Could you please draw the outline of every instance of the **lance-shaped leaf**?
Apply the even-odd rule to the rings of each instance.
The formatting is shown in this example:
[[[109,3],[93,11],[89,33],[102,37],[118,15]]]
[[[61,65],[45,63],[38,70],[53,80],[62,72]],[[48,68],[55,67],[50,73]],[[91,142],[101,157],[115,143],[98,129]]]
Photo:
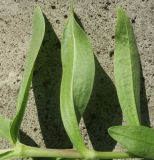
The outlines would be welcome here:
[[[62,58],[62,64],[63,72],[61,86],[60,101],[60,105],[62,118],[66,131],[72,142],[74,146],[80,153],[84,155],[88,155],[87,153],[88,151],[85,146],[82,137],[81,137],[75,112],[75,107],[82,115],[84,111],[90,97],[90,96],[92,89],[94,78],[94,69],[95,71],[94,57],[91,46],[86,34],[76,21],[73,14],[73,10],[69,17],[69,19],[64,31],[62,42],[61,54]]]
[[[132,26],[128,16],[126,14],[121,8],[118,8],[117,15],[117,20],[115,36],[115,45],[114,66],[114,70],[115,82],[118,96],[119,100],[124,116],[126,120],[129,125],[139,125],[140,123],[140,60],[137,46],[134,35]]]
[[[3,118],[1,115],[0,118],[0,136],[6,139],[12,144],[13,144],[12,138],[10,133],[11,121],[9,119]]]
[[[111,137],[128,149],[129,152],[135,155],[142,157],[154,159],[154,129],[142,126],[117,126],[109,128],[109,133]]]
[[[11,128],[11,134],[14,141],[15,142],[16,142],[18,133],[21,123],[24,113],[28,97],[30,87],[32,79],[33,71],[34,64],[38,54],[40,48],[42,43],[45,31],[45,23],[43,15],[40,8],[38,7],[37,7],[34,12],[33,20],[32,37],[32,38],[26,61],[25,69],[22,82],[21,85],[17,101],[16,109],[16,115],[14,119],[13,120]]]

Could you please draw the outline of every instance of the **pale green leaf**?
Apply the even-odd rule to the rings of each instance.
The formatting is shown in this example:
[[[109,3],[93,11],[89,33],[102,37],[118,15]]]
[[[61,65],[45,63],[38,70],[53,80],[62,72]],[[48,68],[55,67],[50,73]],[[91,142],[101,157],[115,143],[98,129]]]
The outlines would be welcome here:
[[[62,58],[62,66],[63,72],[61,86],[60,101],[60,105],[62,118],[66,131],[72,142],[75,148],[83,155],[88,155],[88,151],[85,146],[79,130],[78,124],[75,112],[75,107],[81,113],[79,114],[83,114],[89,100],[93,85],[95,68],[94,60],[94,56],[92,50],[92,48],[86,34],[76,21],[72,12],[70,16],[67,24],[64,31],[62,42],[61,54]]]
[[[45,23],[43,15],[41,11],[40,7],[37,7],[34,12],[33,20],[32,37],[32,38],[29,50],[28,51],[28,55],[26,61],[25,69],[22,82],[21,85],[17,101],[16,109],[17,107],[16,115],[13,121],[11,128],[11,134],[14,141],[15,142],[16,142],[18,133],[23,117],[27,101],[30,87],[32,79],[33,71],[34,64],[41,46],[43,39],[45,31]]]
[[[115,36],[115,45],[114,66],[114,70],[115,82],[118,96],[121,107],[125,118],[127,123],[130,125],[139,125],[140,123],[140,60],[137,46],[134,35],[132,26],[128,16],[126,14],[120,7],[117,12],[117,20]]]
[[[154,159],[154,129],[142,126],[117,126],[109,128],[109,133],[111,137],[128,149],[129,152],[135,155],[142,157]]]
[[[17,158],[16,151],[15,151],[12,149],[3,149],[5,150],[0,150],[0,160],[10,160],[14,158]]]
[[[7,139],[12,145],[13,143],[12,138],[10,133],[11,121],[9,119],[3,118],[1,115],[0,117],[0,135],[1,137]]]

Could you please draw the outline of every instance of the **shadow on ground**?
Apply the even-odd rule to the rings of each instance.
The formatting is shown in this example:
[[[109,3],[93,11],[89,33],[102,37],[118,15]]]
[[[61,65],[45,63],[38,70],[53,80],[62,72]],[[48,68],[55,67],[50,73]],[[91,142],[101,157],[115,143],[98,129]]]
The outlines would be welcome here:
[[[38,117],[42,134],[44,141],[45,144],[47,148],[72,148],[72,145],[64,129],[61,118],[60,111],[60,86],[62,71],[61,67],[60,48],[60,43],[50,23],[45,16],[46,22],[46,31],[42,47],[38,56],[35,67],[33,81],[34,94],[38,113]],[[48,159],[50,158],[45,158]]]
[[[44,39],[38,56],[35,64],[32,84],[33,88],[36,105],[38,114],[38,118],[44,142],[47,148],[72,148],[72,145],[64,129],[61,118],[60,111],[60,86],[62,71],[61,67],[60,48],[60,43],[52,27],[52,26],[47,19],[45,15],[46,26],[46,30]],[[29,145],[36,146],[38,145],[31,139],[26,136],[28,135],[22,134],[23,139],[24,143]],[[43,160],[44,160],[49,158],[43,158]],[[41,158],[37,158],[37,160],[39,159],[41,160]]]
[[[150,127],[150,120],[148,108],[148,104],[146,92],[145,86],[145,82],[143,74],[142,65],[141,67],[141,84],[140,88],[141,86],[140,97],[140,103],[141,107],[140,105],[141,109],[141,121],[142,125]]]
[[[121,125],[122,123],[122,115],[117,96],[115,87],[112,81],[102,68],[96,58],[95,59],[96,66],[94,86],[91,98],[88,106],[86,111],[84,115],[84,120],[94,149],[101,151],[112,151],[115,146],[116,142],[109,136],[107,131],[109,127],[116,125]]]
[[[46,31],[43,43],[35,65],[34,73],[33,78],[33,82],[32,80],[34,93],[37,109],[39,122],[46,147],[51,148],[71,148],[72,146],[66,133],[63,126],[60,113],[60,107],[59,109],[60,103],[60,86],[62,70],[61,68],[60,47],[60,43],[51,25],[47,19],[46,17]]]
[[[108,131],[107,131],[109,127],[122,124],[122,114],[119,103],[115,87],[112,81],[108,75],[105,72],[102,67],[99,63],[96,57],[95,58],[95,77],[93,89],[91,97],[88,105],[86,110],[84,114],[84,121],[87,128],[88,132],[92,145],[93,146],[95,150],[102,151],[111,151],[115,148],[116,142],[109,136]],[[83,29],[85,29],[84,28],[78,16],[75,13],[75,17],[77,21]]]
[[[60,112],[60,97],[60,86],[62,71],[60,53],[60,43],[49,21],[45,17],[46,21],[46,31],[44,40],[39,54],[35,65],[33,79],[32,83],[33,87],[36,104],[41,131],[44,139],[44,142],[47,148],[72,148],[72,145],[66,133],[62,123]],[[109,137],[107,130],[108,128],[115,125],[122,125],[122,115],[117,96],[116,90],[114,85],[112,81],[102,68],[97,59],[95,57],[96,70],[94,86],[91,98],[84,115],[84,120],[93,146],[95,150],[102,151],[112,151],[117,143]],[[150,125],[149,120],[145,87],[142,78],[141,102],[142,106],[143,118],[143,124]],[[21,136],[22,142],[33,147],[38,145],[29,137],[25,133],[21,132]],[[42,158],[35,158],[40,160],[42,159]],[[43,158],[43,159],[44,160],[49,158]]]

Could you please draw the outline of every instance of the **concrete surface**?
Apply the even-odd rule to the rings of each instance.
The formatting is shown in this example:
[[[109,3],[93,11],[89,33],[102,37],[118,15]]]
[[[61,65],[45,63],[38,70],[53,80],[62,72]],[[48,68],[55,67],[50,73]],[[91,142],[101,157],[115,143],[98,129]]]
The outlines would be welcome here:
[[[70,148],[71,144],[66,134],[61,121],[59,110],[59,93],[61,74],[60,49],[60,41],[63,29],[67,19],[68,11],[70,4],[69,0],[1,0],[0,3],[0,86],[0,113],[6,117],[12,118],[15,111],[15,104],[21,81],[26,53],[31,36],[31,27],[33,10],[36,5],[40,5],[44,13],[48,19],[46,34],[35,68],[33,82],[25,115],[22,125],[21,138],[24,143],[35,146],[54,148]],[[112,80],[114,80],[113,75],[114,28],[115,26],[115,9],[118,4],[126,9],[132,20],[141,58],[143,72],[142,83],[141,99],[143,120],[146,125],[154,127],[154,40],[154,0],[95,0],[77,0],[74,4],[75,10],[85,30],[90,37],[96,59],[96,77],[93,94],[84,117],[86,127],[82,122],[80,125],[86,144],[98,150],[121,150],[120,146],[110,139],[107,133],[107,128],[114,125],[122,124],[122,117],[115,89]],[[7,148],[8,146],[4,140],[0,140],[0,148]],[[87,129],[91,142],[90,144],[87,133]]]

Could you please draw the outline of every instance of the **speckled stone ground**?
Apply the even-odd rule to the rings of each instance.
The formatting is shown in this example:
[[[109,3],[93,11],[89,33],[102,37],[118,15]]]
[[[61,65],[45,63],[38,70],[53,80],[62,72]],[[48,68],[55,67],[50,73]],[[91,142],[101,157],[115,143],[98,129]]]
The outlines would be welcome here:
[[[0,86],[0,113],[6,117],[12,118],[15,111],[15,104],[17,97],[24,68],[23,69],[27,49],[31,36],[31,27],[33,10],[36,5],[40,5],[44,13],[47,18],[46,22],[47,26],[45,38],[35,67],[34,76],[29,99],[21,131],[21,138],[24,143],[35,146],[54,148],[71,148],[72,146],[67,136],[63,127],[59,111],[59,94],[61,75],[60,48],[60,41],[62,36],[62,32],[68,16],[68,11],[70,4],[69,0],[1,0],[0,3]],[[154,40],[154,0],[95,0],[75,0],[74,5],[75,11],[85,30],[90,37],[96,59],[96,75],[93,93],[84,117],[84,123],[80,124],[82,132],[84,136],[85,142],[90,147],[100,150],[121,150],[121,147],[111,140],[107,132],[107,128],[114,125],[118,125],[122,124],[122,116],[113,82],[114,80],[113,74],[114,40],[115,14],[116,6],[120,5],[127,11],[132,21],[134,28],[141,59],[143,73],[142,80],[141,102],[143,122],[146,125],[154,127]],[[0,140],[0,148],[7,148],[8,146],[4,140]],[[90,144],[88,136],[91,140]]]

